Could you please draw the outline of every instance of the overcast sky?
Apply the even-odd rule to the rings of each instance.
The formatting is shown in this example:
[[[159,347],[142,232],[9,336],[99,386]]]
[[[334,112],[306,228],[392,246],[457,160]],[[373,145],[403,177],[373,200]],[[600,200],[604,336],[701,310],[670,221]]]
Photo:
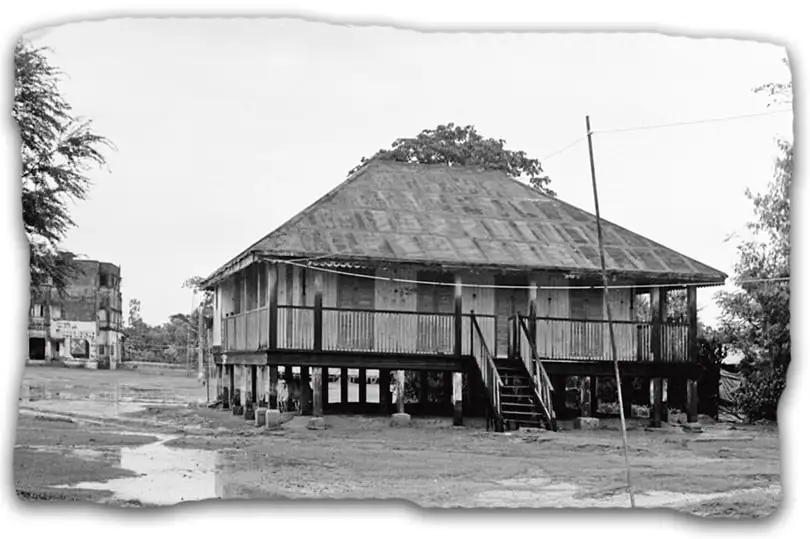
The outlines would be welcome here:
[[[36,45],[52,47],[54,61],[68,76],[62,90],[77,114],[94,119],[96,129],[118,147],[109,157],[110,172],[94,172],[91,196],[72,210],[78,227],[69,233],[65,247],[93,258],[122,265],[124,301],[140,298],[143,318],[152,325],[192,306],[192,295],[180,285],[188,276],[206,275],[345,179],[348,169],[394,140],[446,122],[475,125],[482,135],[505,139],[509,147],[543,159],[585,135],[584,115],[590,115],[594,131],[764,112],[767,102],[751,90],[764,82],[790,80],[781,46],[743,41],[676,38],[650,34],[437,34],[376,27],[348,27],[281,19],[125,19],[71,24],[32,33]],[[763,190],[772,176],[776,136],[792,137],[792,113],[731,121],[594,135],[594,147],[603,217],[732,275],[736,246],[752,213],[745,189]],[[542,162],[559,197],[592,212],[593,205],[586,143],[582,141]],[[702,318],[712,324],[717,314],[710,289],[698,292]]]

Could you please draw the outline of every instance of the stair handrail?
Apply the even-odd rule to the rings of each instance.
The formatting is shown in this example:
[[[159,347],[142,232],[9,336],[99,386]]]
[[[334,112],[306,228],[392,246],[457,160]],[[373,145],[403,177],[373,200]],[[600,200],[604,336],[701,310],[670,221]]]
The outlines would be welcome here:
[[[474,312],[470,312],[471,328],[470,352],[476,360],[477,365],[491,406],[499,429],[503,428],[504,422],[501,411],[500,396],[500,389],[503,383],[495,365],[492,353],[489,349]],[[479,342],[482,354],[477,354],[475,344],[476,336]]]
[[[516,339],[515,345],[522,361],[526,367],[531,379],[533,383],[533,389],[543,412],[552,430],[556,430],[556,424],[555,415],[553,411],[552,396],[554,389],[550,379],[537,353],[536,344],[530,337],[530,333],[523,318],[517,314],[516,319],[517,331],[524,337],[529,346],[529,355],[527,358],[522,352],[520,342],[521,338]],[[540,374],[539,378],[536,373]]]

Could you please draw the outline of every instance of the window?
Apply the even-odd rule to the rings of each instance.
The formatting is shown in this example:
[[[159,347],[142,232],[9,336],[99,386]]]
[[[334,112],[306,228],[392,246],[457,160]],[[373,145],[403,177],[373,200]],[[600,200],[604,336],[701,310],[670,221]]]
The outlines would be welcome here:
[[[43,317],[44,315],[44,306],[45,305],[36,303],[31,306],[30,315],[33,317]]]
[[[60,319],[61,317],[61,306],[59,305],[52,305],[50,306],[51,314],[51,318],[54,319]]]
[[[99,344],[98,347],[98,354],[102,356],[106,354],[106,345],[102,344]]]
[[[115,354],[116,346],[112,345],[110,347],[110,355],[111,357],[115,357]]]
[[[99,274],[99,286],[102,287],[107,287],[108,285],[108,276],[109,275],[101,273],[103,274]]]

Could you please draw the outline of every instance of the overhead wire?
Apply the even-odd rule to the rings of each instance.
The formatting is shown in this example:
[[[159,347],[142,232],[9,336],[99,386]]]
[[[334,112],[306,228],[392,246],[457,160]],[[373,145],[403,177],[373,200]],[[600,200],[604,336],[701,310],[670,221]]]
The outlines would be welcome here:
[[[267,262],[281,263],[321,272],[372,280],[431,286],[440,286],[485,289],[498,289],[519,290],[523,289],[550,290],[603,289],[604,285],[547,285],[539,284],[535,286],[527,285],[498,285],[433,281],[372,275],[316,266],[309,264],[303,264],[282,259],[265,258]],[[685,282],[654,284],[621,284],[609,285],[608,289],[671,288],[684,288],[688,286],[706,287],[711,286],[725,286],[729,284],[748,284],[752,283],[789,281],[791,277],[775,277],[771,278],[734,280],[730,283],[724,283],[712,281],[698,282]]]
[[[590,134],[605,134],[638,131],[732,121],[742,119],[793,112],[792,108],[786,109],[773,109],[765,111],[710,118],[625,127],[591,130]],[[362,278],[409,284],[421,284],[437,286],[456,286],[456,283],[433,282],[429,281],[377,276],[349,272],[327,268],[317,267],[310,264],[300,264],[300,262],[310,262],[336,257],[334,253],[291,259],[266,259],[272,262],[279,262],[323,272]],[[581,285],[577,286],[561,285],[516,286],[502,285],[470,284],[461,283],[461,287],[493,289],[525,289],[550,290],[601,289],[603,285]],[[672,288],[682,288],[688,286],[724,286],[730,284],[713,281],[704,282],[626,285],[609,285],[609,289],[634,288],[632,289],[661,287]],[[541,162],[562,154],[588,138],[586,134],[575,139],[566,145],[542,158]],[[768,279],[759,279],[735,280],[732,284],[749,284],[767,282],[789,281],[789,277],[779,277]],[[550,242],[554,244],[571,245],[565,242]],[[524,200],[535,200],[528,198]]]
[[[672,122],[625,127],[599,129],[591,130],[591,134],[604,134],[619,133],[675,127],[724,122],[778,114],[784,113],[793,112],[792,108],[788,109],[774,109],[766,111],[733,115],[729,116]],[[587,139],[587,135],[577,138],[561,148],[551,153],[540,159],[541,164],[542,163],[566,152],[581,142]]]

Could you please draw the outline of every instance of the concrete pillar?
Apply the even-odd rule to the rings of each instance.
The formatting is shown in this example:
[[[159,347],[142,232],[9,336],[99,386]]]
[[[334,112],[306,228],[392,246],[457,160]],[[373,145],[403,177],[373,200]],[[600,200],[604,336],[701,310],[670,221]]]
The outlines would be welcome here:
[[[404,405],[405,397],[404,389],[405,383],[405,370],[397,370],[396,373],[397,402],[397,412],[401,414],[405,414],[405,409]]]
[[[240,365],[241,385],[241,400],[240,404],[243,406],[243,410],[247,408],[251,398],[249,394],[250,392],[250,385],[249,375],[250,371],[249,367],[245,365]]]
[[[462,398],[462,391],[463,387],[462,380],[462,373],[458,372],[453,372],[452,377],[453,414],[453,426],[459,426],[463,425]]]
[[[302,415],[312,415],[312,390],[310,376],[310,366],[302,366],[300,369],[300,383],[301,409]]]
[[[323,398],[322,390],[323,392],[322,374],[324,369],[319,367],[313,367],[312,369],[313,411],[313,415],[317,417],[323,416]]]
[[[687,381],[687,423],[697,423],[698,419],[698,384],[696,380],[690,380]]]
[[[271,410],[278,410],[278,366],[274,365],[268,366],[268,408]]]
[[[379,390],[380,413],[387,414],[388,412],[391,400],[390,379],[390,370],[386,369],[380,369],[378,378]]]

